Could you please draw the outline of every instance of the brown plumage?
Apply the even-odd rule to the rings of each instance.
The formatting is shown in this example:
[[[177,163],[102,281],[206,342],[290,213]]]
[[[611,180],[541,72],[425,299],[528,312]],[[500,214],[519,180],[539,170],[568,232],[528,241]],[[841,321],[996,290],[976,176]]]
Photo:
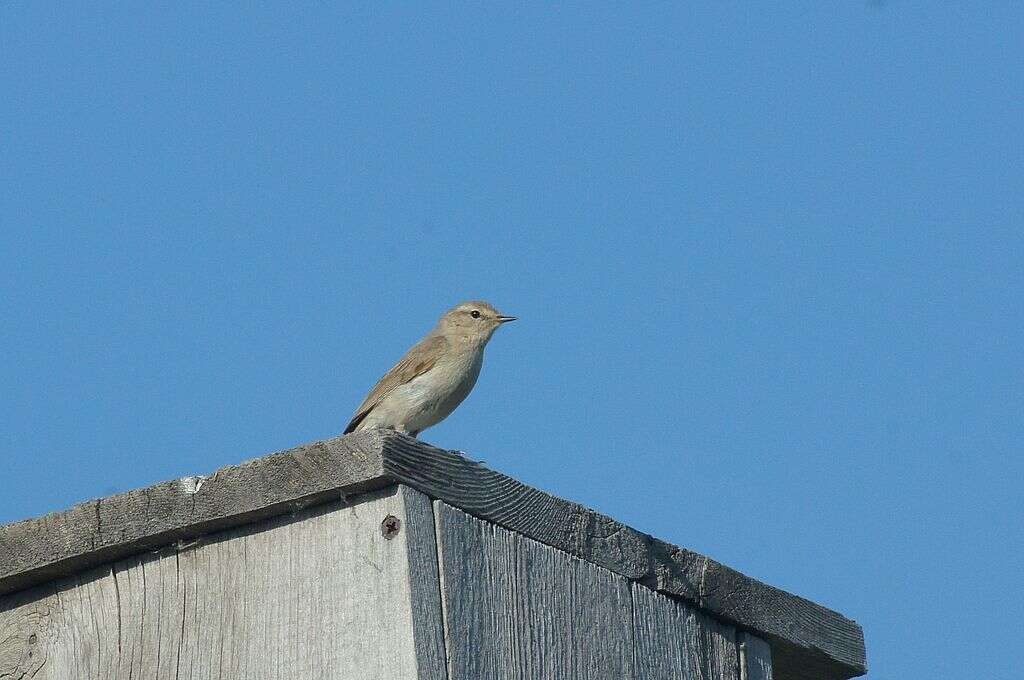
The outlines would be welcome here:
[[[415,436],[422,430],[446,418],[470,392],[479,374],[485,346],[498,326],[516,318],[502,315],[485,301],[468,301],[454,307],[444,314],[430,333],[412,347],[377,383],[356,410],[344,433],[367,429],[389,428]]]
[[[430,370],[445,350],[448,342],[442,335],[428,335],[413,346],[377,383],[356,410],[345,431],[346,434],[354,431],[374,406],[386,397],[396,388],[407,383]]]

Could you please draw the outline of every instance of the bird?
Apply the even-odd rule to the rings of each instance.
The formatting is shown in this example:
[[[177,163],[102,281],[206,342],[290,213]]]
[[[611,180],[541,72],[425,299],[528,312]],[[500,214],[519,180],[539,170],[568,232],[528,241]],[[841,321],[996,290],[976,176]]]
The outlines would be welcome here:
[[[416,438],[420,432],[446,419],[472,390],[480,373],[485,347],[498,327],[518,318],[501,314],[489,303],[481,300],[470,300],[456,305],[443,314],[433,329],[410,349],[376,384],[355,411],[344,433],[375,429],[391,429]]]

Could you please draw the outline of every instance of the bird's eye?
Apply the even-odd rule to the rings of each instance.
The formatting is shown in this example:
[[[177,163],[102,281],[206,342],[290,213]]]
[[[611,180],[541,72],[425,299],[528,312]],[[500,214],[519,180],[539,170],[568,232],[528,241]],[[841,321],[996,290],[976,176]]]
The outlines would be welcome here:
[[[476,319],[480,317],[480,312],[477,310],[472,310],[470,314],[472,318]]]

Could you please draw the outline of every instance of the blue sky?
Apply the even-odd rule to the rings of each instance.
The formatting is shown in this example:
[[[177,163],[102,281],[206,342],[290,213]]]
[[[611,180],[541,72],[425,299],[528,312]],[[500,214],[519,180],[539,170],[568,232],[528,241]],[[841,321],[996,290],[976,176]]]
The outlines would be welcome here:
[[[373,382],[455,301],[482,296],[522,320],[495,335],[477,389],[454,415],[422,438],[485,459],[490,466],[838,610],[865,626],[871,678],[1016,678],[1024,599],[1022,585],[1024,341],[1024,7],[1014,3],[891,2],[574,5],[297,7],[282,3],[245,11],[202,4],[69,6],[12,1],[0,6],[0,319],[0,474],[0,523],[40,514],[86,499],[189,474],[338,433]]]

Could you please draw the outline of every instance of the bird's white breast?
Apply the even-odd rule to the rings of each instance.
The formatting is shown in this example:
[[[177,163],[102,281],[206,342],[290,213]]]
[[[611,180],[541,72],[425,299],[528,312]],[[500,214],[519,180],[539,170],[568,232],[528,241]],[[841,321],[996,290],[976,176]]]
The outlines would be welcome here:
[[[482,366],[483,347],[447,353],[428,371],[407,383],[396,388],[375,407],[367,417],[366,427],[389,427],[405,432],[418,432],[443,420],[464,400],[475,384]]]

